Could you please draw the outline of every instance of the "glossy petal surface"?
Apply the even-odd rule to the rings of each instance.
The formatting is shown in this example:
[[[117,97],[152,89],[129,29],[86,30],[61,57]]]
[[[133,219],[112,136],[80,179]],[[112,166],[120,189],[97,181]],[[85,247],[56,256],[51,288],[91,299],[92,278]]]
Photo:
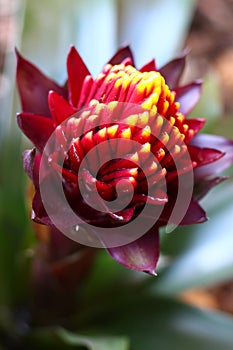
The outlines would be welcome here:
[[[134,270],[143,271],[153,275],[155,274],[155,269],[159,256],[159,233],[157,228],[153,228],[142,237],[134,242],[127,245],[114,248],[108,249],[108,251],[113,258],[115,260],[119,263],[125,266]]]
[[[16,73],[18,89],[21,101],[23,111],[32,113],[39,114],[50,117],[50,111],[48,105],[48,94],[50,90],[54,90],[62,96],[66,97],[67,93],[65,89],[46,76],[35,66],[27,60],[25,59],[17,52],[17,71]]]
[[[69,100],[75,108],[78,104],[79,98],[81,91],[82,85],[84,80],[87,75],[90,75],[90,73],[79,54],[76,49],[72,46],[68,54],[67,61],[68,82],[69,92]]]
[[[45,117],[45,116],[30,114],[32,113],[20,113],[22,114],[18,114],[17,118],[18,124],[20,128],[29,139],[31,140],[38,150],[42,151],[44,147],[50,136],[54,130],[53,123],[51,119]]]
[[[205,123],[204,119],[186,119],[188,114],[199,100],[201,89],[201,81],[195,81],[180,87],[179,84],[185,65],[186,52],[157,71],[155,60],[148,61],[139,71],[134,65],[133,55],[128,45],[119,49],[96,78],[92,77],[76,49],[72,46],[67,57],[67,66],[68,80],[64,89],[45,76],[35,66],[18,54],[17,80],[23,112],[18,115],[18,125],[38,150],[24,152],[24,168],[33,182],[35,190],[33,202],[33,220],[54,227],[56,222],[60,231],[82,225],[83,221],[96,227],[96,233],[106,228],[109,235],[114,231],[114,244],[107,246],[105,237],[97,234],[97,239],[117,262],[128,268],[149,273],[154,275],[159,255],[159,227],[170,224],[179,225],[188,225],[201,223],[207,220],[206,213],[197,201],[212,188],[224,179],[216,175],[233,163],[233,141],[206,135],[197,135]],[[119,236],[119,227],[123,226],[127,236],[127,226],[140,216],[151,224],[144,235],[130,243],[118,246]],[[187,202],[184,207],[180,204],[181,217],[172,217],[181,187],[182,179]],[[43,149],[53,133],[53,142],[46,150],[46,156],[42,157]],[[59,237],[52,244],[56,250],[60,250]],[[62,194],[57,191],[62,180]],[[186,183],[189,175],[193,179]],[[48,207],[44,203],[49,199]]]

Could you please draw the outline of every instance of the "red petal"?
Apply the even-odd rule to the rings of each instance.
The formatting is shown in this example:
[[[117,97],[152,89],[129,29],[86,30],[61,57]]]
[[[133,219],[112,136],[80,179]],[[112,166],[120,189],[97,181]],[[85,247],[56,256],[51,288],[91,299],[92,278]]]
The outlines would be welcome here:
[[[141,72],[147,72],[154,71],[158,70],[156,68],[156,63],[154,59],[153,59],[147,63],[142,67],[140,67],[142,68],[138,70]]]
[[[186,123],[189,127],[190,130],[191,128],[194,132],[194,136],[195,135],[201,130],[204,125],[206,121],[205,119],[201,118],[198,118],[194,119],[186,119],[185,121],[185,125]]]
[[[163,212],[160,218],[161,225],[166,225],[167,223],[177,225],[190,225],[204,222],[208,219],[204,210],[203,209],[195,199],[192,199],[186,212],[187,213],[183,213],[183,218],[180,222],[181,217],[177,218],[173,217],[173,221],[169,220],[169,219],[172,213],[172,211],[175,205],[175,199],[170,199],[166,206],[165,207]]]
[[[109,253],[113,258],[116,261],[126,267],[134,270],[146,272],[152,275],[155,275],[155,270],[159,256],[160,247],[159,246],[159,235],[158,228],[154,227],[142,237],[131,243],[123,246],[112,248],[107,249]]]
[[[69,104],[67,100],[66,100],[55,92],[50,90],[48,98],[49,106],[55,125],[59,125],[60,124],[69,117],[75,113],[75,111],[73,107]]]
[[[33,169],[33,176],[32,178],[34,186],[38,189],[39,187],[39,182],[43,180],[48,174],[49,169],[46,166],[46,168],[42,165],[41,164],[41,154],[37,154],[34,159]],[[41,170],[40,168],[41,165]]]
[[[133,207],[125,209],[121,211],[115,212],[109,211],[108,213],[110,217],[116,221],[118,221],[122,223],[128,223],[132,218],[135,210],[135,206],[133,206]]]
[[[194,191],[194,198],[199,201],[200,200],[208,193],[211,189],[227,179],[229,178],[225,177],[216,177],[216,178],[204,180],[200,180],[195,184]]]
[[[185,115],[185,116],[189,114],[200,98],[202,81],[198,80],[189,84],[176,89],[176,101],[180,102],[180,107],[179,111]]]
[[[52,161],[51,164],[53,168],[61,174],[62,174],[64,180],[69,182],[72,183],[77,184],[78,182],[78,176],[70,170],[67,169],[63,167],[63,168],[58,164],[54,161]]]
[[[212,147],[226,154],[220,159],[211,164],[206,165],[194,170],[195,179],[202,179],[209,176],[213,176],[220,173],[226,169],[233,164],[233,141],[220,136],[201,134],[203,135],[198,135],[192,140],[191,144],[198,147]]]
[[[73,106],[77,107],[79,100],[80,95],[82,86],[84,80],[87,75],[90,75],[90,73],[82,59],[77,51],[74,46],[71,46],[70,50],[67,57],[67,63],[68,81],[69,95],[69,99]]]
[[[180,224],[181,225],[190,225],[200,223],[202,223],[208,220],[208,219],[205,212],[198,202],[193,199],[190,203],[190,204],[186,213],[183,219]]]
[[[42,151],[44,147],[50,136],[54,130],[52,120],[46,117],[29,113],[21,113],[17,115],[17,117],[18,125],[26,136],[30,139],[39,151]]]
[[[36,149],[34,148],[30,150],[25,150],[22,155],[23,159],[23,167],[25,171],[32,180],[33,176],[33,169],[34,161],[36,153]]]
[[[37,188],[35,194],[33,201],[33,217],[32,215],[33,220],[50,226],[56,226],[59,230],[63,231],[63,229],[69,228],[75,225],[80,224],[79,216],[74,214],[74,213],[70,208],[66,201],[64,203],[64,196],[60,193],[59,189],[61,185],[61,179],[59,174],[50,167],[49,170],[50,172],[46,175],[42,174],[43,178],[41,176],[41,168],[40,171],[40,187],[37,191]],[[65,196],[70,196],[66,189],[67,183],[64,183]],[[79,198],[76,197],[76,201],[77,205],[80,205]],[[43,195],[41,198],[41,193]]]
[[[109,63],[112,65],[116,65],[121,63],[124,60],[128,58],[130,58],[132,62],[133,67],[134,65],[134,60],[132,52],[129,46],[128,45],[119,49],[114,55],[108,62]]]
[[[194,146],[190,146],[189,144],[188,149],[189,153],[192,160],[193,161],[197,163],[197,167],[201,166],[214,162],[219,159],[225,154],[221,152],[221,151],[209,148],[201,148]]]
[[[52,223],[49,216],[47,214],[43,205],[39,189],[38,191],[37,189],[36,191],[33,198],[32,205],[32,220],[36,222],[44,224],[50,226],[52,225]]]
[[[166,83],[169,87],[170,89],[174,89],[177,85],[178,86],[179,81],[184,70],[185,65],[185,61],[187,53],[187,51],[185,51],[181,56],[169,62],[158,70],[165,79]]]
[[[125,223],[129,222],[132,218],[135,211],[135,206],[128,208],[121,211],[117,213],[118,215],[123,217],[123,219],[124,223]]]
[[[136,195],[134,198],[135,203],[142,202],[151,204],[156,205],[165,205],[168,201],[168,197],[166,193],[160,189],[154,189],[154,191],[153,196],[151,196],[140,194]]]
[[[45,76],[38,68],[28,61],[21,56],[18,51],[16,51],[17,59],[17,74],[16,72],[17,83],[23,111],[32,113],[39,114],[50,117],[50,113],[48,105],[48,94],[50,90],[53,90],[66,98],[67,93],[66,89],[62,87],[57,84],[52,80]]]

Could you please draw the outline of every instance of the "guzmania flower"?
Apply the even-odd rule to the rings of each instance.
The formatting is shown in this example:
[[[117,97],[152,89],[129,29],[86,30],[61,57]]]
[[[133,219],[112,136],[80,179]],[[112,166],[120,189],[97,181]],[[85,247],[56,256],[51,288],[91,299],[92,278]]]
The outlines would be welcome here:
[[[17,52],[17,83],[23,111],[17,117],[19,127],[32,142],[36,148],[24,152],[24,169],[32,180],[35,190],[32,206],[32,219],[41,224],[56,226],[44,205],[41,192],[41,182],[51,184],[62,175],[62,186],[66,199],[73,211],[82,221],[99,229],[108,229],[109,235],[123,227],[127,237],[127,226],[139,218],[148,230],[125,244],[102,244],[117,262],[129,268],[154,274],[159,256],[159,228],[168,224],[185,225],[201,223],[207,220],[206,213],[198,202],[212,187],[221,182],[223,177],[216,176],[233,162],[233,142],[222,137],[197,134],[205,123],[205,119],[189,119],[188,115],[200,98],[201,81],[195,81],[183,86],[179,84],[185,66],[186,52],[158,70],[154,59],[137,70],[130,47],[126,46],[118,50],[95,79],[92,76],[75,48],[71,47],[67,57],[67,81],[63,87],[47,77],[36,67]],[[182,185],[183,189],[181,204],[188,198],[188,205],[180,210],[183,217],[171,219]],[[41,170],[42,157],[46,147],[47,169]],[[68,225],[70,220],[60,209],[59,219]],[[120,196],[120,203],[127,203],[118,209],[114,204]],[[53,134],[54,150],[47,145]],[[192,181],[186,183],[188,175]],[[147,207],[146,215],[143,211]],[[105,157],[106,153],[112,156]]]

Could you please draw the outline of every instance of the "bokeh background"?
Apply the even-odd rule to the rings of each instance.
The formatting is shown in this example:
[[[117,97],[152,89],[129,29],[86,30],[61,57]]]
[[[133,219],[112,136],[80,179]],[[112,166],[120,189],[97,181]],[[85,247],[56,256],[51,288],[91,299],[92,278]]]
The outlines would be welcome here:
[[[28,326],[24,318],[24,306],[30,295],[31,262],[37,244],[31,223],[26,195],[28,186],[26,177],[22,169],[21,152],[30,145],[21,135],[16,125],[15,114],[20,108],[15,86],[15,46],[47,74],[62,84],[65,80],[65,60],[70,44],[75,45],[92,73],[96,75],[120,45],[130,42],[138,67],[154,56],[159,67],[185,48],[190,48],[183,83],[202,77],[204,82],[201,100],[192,112],[193,116],[207,118],[204,133],[214,133],[233,139],[233,0],[98,0],[39,0],[0,0],[0,349],[6,349],[1,343],[1,335],[11,330],[22,335]],[[147,284],[147,294],[140,302],[136,300],[122,313],[120,301],[109,305],[103,312],[112,327],[100,322],[97,311],[93,320],[100,324],[98,331],[101,335],[117,333],[129,337],[133,349],[138,349],[145,344],[147,350],[154,349],[155,342],[162,349],[218,349],[229,350],[233,347],[233,169],[228,169],[229,179],[213,190],[202,202],[210,218],[209,222],[202,225],[178,229],[170,235],[161,234],[163,255],[159,263],[159,276],[153,280],[118,267],[104,252],[100,252],[92,273],[84,289],[86,296],[92,299],[98,304],[104,291],[111,295],[114,286],[125,285],[125,278],[129,281],[131,291]],[[79,350],[79,342],[86,349],[106,349],[128,349],[128,342],[121,340],[119,347],[103,343],[100,347],[89,347],[76,336],[71,342],[70,334],[64,332],[56,336],[65,344],[62,349],[74,344]],[[121,295],[122,305],[127,305],[128,293],[125,298]],[[80,322],[80,333],[89,333]],[[44,342],[43,349],[50,349],[51,343]],[[168,331],[171,335],[170,340],[166,337]],[[135,303],[139,308],[135,312]],[[139,314],[141,319],[135,322]],[[105,279],[102,272],[104,267]]]

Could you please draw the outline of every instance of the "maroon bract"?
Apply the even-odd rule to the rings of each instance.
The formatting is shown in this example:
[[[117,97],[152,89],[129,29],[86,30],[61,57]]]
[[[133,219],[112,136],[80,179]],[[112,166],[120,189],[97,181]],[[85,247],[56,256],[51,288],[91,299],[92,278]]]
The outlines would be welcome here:
[[[169,221],[179,194],[180,177],[190,174],[194,176],[194,183],[187,183],[187,192],[192,194],[180,220],[174,220],[174,224],[187,225],[204,222],[208,219],[197,200],[215,185],[221,181],[221,177],[215,177],[218,170],[222,171],[233,162],[233,142],[226,139],[214,136],[196,135],[204,125],[205,119],[187,119],[187,115],[198,101],[201,90],[201,81],[196,81],[180,88],[179,83],[185,64],[185,53],[158,70],[153,59],[139,70],[135,68],[132,53],[129,47],[122,47],[105,66],[100,74],[94,80],[75,48],[71,47],[67,60],[68,81],[63,87],[48,78],[18,53],[17,81],[23,112],[17,115],[19,127],[32,142],[37,150],[24,151],[24,168],[34,183],[35,193],[32,205],[32,219],[46,225],[54,225],[45,209],[41,198],[40,181],[51,183],[54,172],[63,177],[63,187],[68,203],[76,214],[84,221],[99,228],[108,228],[111,236],[111,229],[133,222],[141,213],[143,220],[150,222],[150,227],[144,235],[125,245],[106,247],[111,256],[119,263],[129,268],[154,274],[159,255],[159,228],[173,222]],[[38,178],[42,154],[51,135],[55,136],[56,148],[47,156],[48,167]],[[111,206],[121,192],[123,201],[129,193],[129,184],[133,194],[126,206],[117,211]],[[101,160],[102,154],[112,154],[112,158],[102,164]],[[82,195],[80,183],[88,193],[88,203]],[[103,211],[92,207],[87,203],[97,204]],[[95,151],[95,147],[102,145],[101,154]],[[146,204],[149,208],[149,214],[142,212]],[[69,222],[69,217],[60,217],[63,222]],[[160,210],[155,220],[155,211]],[[84,159],[84,166],[80,166]]]

